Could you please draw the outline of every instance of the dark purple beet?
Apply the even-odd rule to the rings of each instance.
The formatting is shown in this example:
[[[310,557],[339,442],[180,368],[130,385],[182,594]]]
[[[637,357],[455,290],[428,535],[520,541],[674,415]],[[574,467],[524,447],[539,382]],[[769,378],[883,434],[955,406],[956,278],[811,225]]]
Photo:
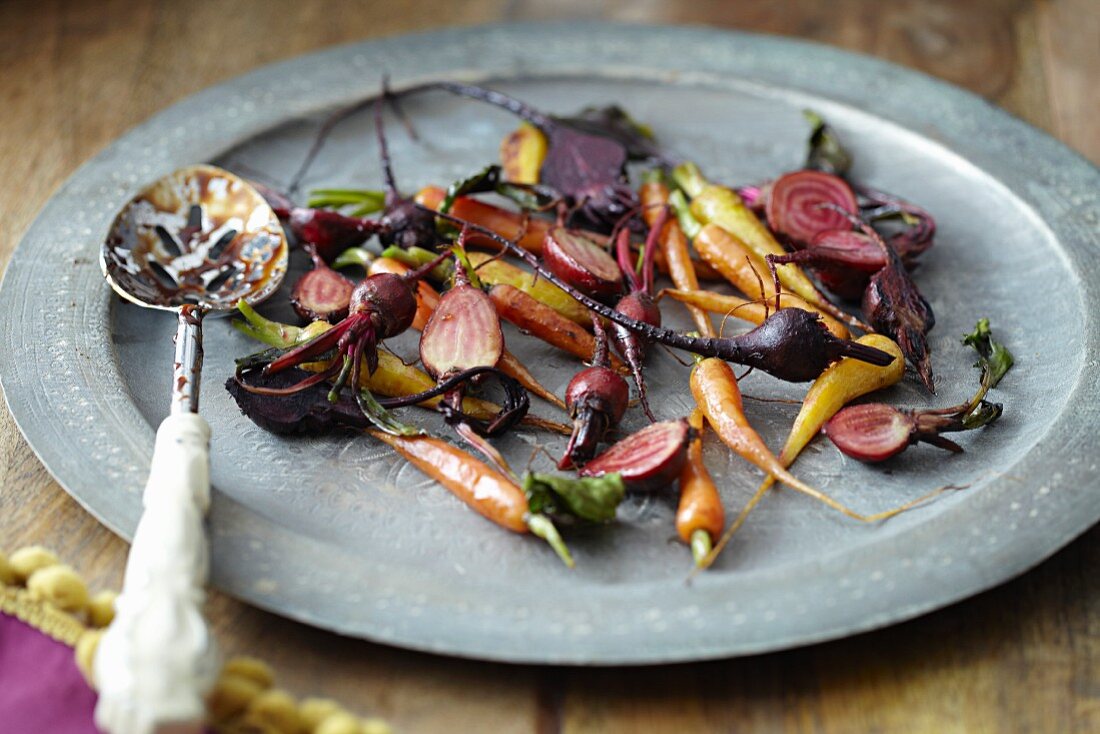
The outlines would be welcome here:
[[[334,211],[296,206],[288,196],[262,184],[250,182],[264,198],[277,216],[286,226],[299,243],[312,245],[325,262],[331,262],[345,249],[361,244],[378,231],[378,224],[370,220],[346,216]]]
[[[367,278],[357,285],[351,296],[350,307],[351,314],[369,312],[378,340],[389,338],[405,331],[411,326],[416,314],[417,302],[413,284],[401,276],[390,273],[378,273]]]
[[[286,224],[299,242],[312,244],[320,255],[326,262],[330,262],[346,249],[363,243],[377,231],[377,225],[373,221],[347,216],[334,211],[296,207],[290,211]]]
[[[657,420],[649,407],[645,381],[643,374],[645,359],[648,351],[649,339],[619,324],[613,324],[612,339],[616,349],[630,368],[639,393],[640,404],[650,421]],[[661,324],[661,312],[651,297],[643,291],[635,291],[623,297],[616,306],[615,311],[628,317],[632,320],[660,328]]]
[[[314,266],[297,280],[291,292],[290,301],[299,317],[307,321],[324,320],[334,323],[343,319],[348,315],[351,296],[356,286],[354,282],[329,267],[316,252],[315,247],[308,247]]]
[[[862,309],[865,319],[878,332],[891,337],[896,341],[909,362],[915,367],[922,382],[931,393],[935,393],[930,353],[925,335],[935,326],[935,318],[931,307],[921,294],[896,253],[883,243],[889,255],[889,264],[872,277],[863,296]]]
[[[563,456],[558,465],[558,469],[567,469],[574,465],[582,465],[592,458],[599,443],[610,429],[618,425],[625,413],[629,400],[629,386],[620,374],[604,365],[596,365],[580,371],[570,381],[565,394],[566,405],[574,424],[574,429]]]
[[[692,435],[688,421],[681,419],[654,423],[616,443],[583,467],[579,472],[581,476],[600,476],[616,472],[620,474],[629,491],[644,492],[657,491],[669,485],[679,476],[687,457],[687,449]]]
[[[798,308],[785,308],[774,313],[759,326],[739,337],[739,347],[744,351],[739,363],[759,369],[787,381],[798,382],[813,380],[821,373],[820,365],[827,365],[840,356],[835,350],[837,341],[828,331],[818,315]]]
[[[322,382],[284,396],[275,396],[253,393],[244,388],[235,377],[230,377],[224,385],[243,414],[263,429],[278,434],[315,435],[338,427],[365,428],[371,425],[350,396],[342,394],[336,403],[330,403],[327,399],[330,387]],[[310,374],[298,369],[292,369],[268,376],[261,376],[258,371],[242,375],[241,380],[254,387],[289,389],[309,378]]]

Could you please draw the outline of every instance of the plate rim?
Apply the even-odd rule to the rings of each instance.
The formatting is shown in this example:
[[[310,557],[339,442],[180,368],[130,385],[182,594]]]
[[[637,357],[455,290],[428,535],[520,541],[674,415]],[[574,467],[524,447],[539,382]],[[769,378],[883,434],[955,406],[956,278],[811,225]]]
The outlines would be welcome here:
[[[339,60],[364,70],[374,60],[417,59],[416,49],[434,51],[431,66],[444,69],[442,57],[453,57],[459,68],[493,76],[509,70],[515,78],[539,77],[534,67],[542,60],[560,77],[570,49],[600,47],[596,57],[617,69],[642,55],[634,48],[677,50],[676,65],[684,75],[710,72],[766,75],[796,59],[810,60],[823,77],[831,70],[870,84],[863,97],[834,94],[788,81],[786,85],[854,108],[914,132],[912,123],[945,111],[954,115],[954,126],[935,142],[953,150],[951,140],[989,125],[1051,165],[1047,185],[1024,193],[1005,183],[1015,196],[1028,204],[1060,236],[1068,223],[1050,223],[1049,216],[1078,214],[1084,221],[1100,222],[1100,171],[1074,150],[977,96],[919,72],[866,56],[802,40],[691,26],[656,26],[600,22],[578,28],[565,22],[485,25],[388,37],[334,47],[266,66],[193,94],[133,128],[76,171],[51,197],[11,255],[0,288],[0,311],[16,306],[17,291],[46,266],[28,255],[34,245],[51,246],[52,228],[74,241],[89,236],[98,250],[94,216],[67,223],[60,205],[90,194],[125,199],[146,182],[135,172],[126,177],[112,167],[117,157],[144,148],[150,180],[161,172],[152,162],[188,156],[209,161],[244,139],[273,126],[346,101],[349,84],[335,80],[330,68]],[[1059,482],[1043,486],[1070,502],[1057,533],[1042,533],[1038,552],[1014,553],[1012,546],[991,548],[1005,556],[994,574],[979,565],[960,573],[967,581],[927,599],[913,600],[885,612],[782,638],[684,644],[671,636],[643,650],[631,643],[593,653],[581,646],[555,647],[562,639],[543,635],[538,641],[509,639],[506,646],[493,645],[483,631],[462,622],[449,635],[410,635],[394,629],[349,629],[318,619],[305,608],[289,608],[248,584],[240,570],[215,569],[214,585],[255,605],[307,623],[401,647],[472,658],[524,663],[606,665],[651,664],[720,658],[777,650],[851,635],[910,618],[990,588],[1038,564],[1100,520],[1100,499],[1095,480],[1082,465],[1076,472],[1067,467]],[[0,383],[13,418],[38,459],[71,496],[109,529],[128,539],[137,520],[137,496],[151,452],[153,430],[120,393],[95,397],[116,423],[127,422],[134,430],[113,447],[100,438],[97,448],[107,451],[103,472],[96,478],[64,456],[47,425],[86,417],[79,412],[43,417],[45,408],[59,409],[63,395],[45,396],[40,404],[21,392],[29,386],[18,355],[38,355],[55,365],[67,355],[35,343],[29,319],[6,319],[0,331]],[[1100,379],[1085,369],[1098,363],[1098,271],[1076,249],[1100,250],[1100,236],[1081,227],[1081,240],[1057,240],[1072,257],[1085,317],[1083,367],[1072,394],[1097,395]],[[897,111],[888,93],[871,106],[866,98],[900,80],[930,94],[928,107],[908,120],[882,113],[882,103]],[[518,53],[504,53],[461,67],[465,47],[488,43],[531,52],[524,38],[565,35],[570,37],[542,47],[517,68]],[[112,305],[105,287],[98,296],[72,308],[70,324],[107,329]],[[103,511],[88,486],[95,481],[128,481],[126,494],[115,492],[116,506]],[[216,493],[214,510],[222,520],[249,527],[248,509]],[[1027,454],[1065,438],[1066,408]],[[280,98],[278,119],[262,117],[275,88],[301,92],[289,102]],[[992,159],[1003,152],[1003,142],[991,135],[967,141]],[[236,549],[253,563],[241,538],[212,537],[215,552]],[[1086,404],[1073,419],[1100,424],[1098,406]],[[66,281],[72,295],[86,295],[87,273]],[[359,86],[364,97],[376,89],[380,73],[371,71]],[[114,355],[113,346],[87,344],[88,358]],[[196,110],[218,110],[200,126],[195,120]],[[90,378],[92,366],[80,362],[77,375]],[[77,260],[84,252],[79,247],[61,251]],[[282,539],[298,555],[301,540]],[[703,593],[716,584],[705,578],[697,584]],[[154,151],[153,142],[164,135],[171,141]],[[417,73],[395,80],[402,85],[418,77]],[[974,163],[1002,184],[1003,178]],[[1068,445],[1090,446],[1080,439]]]

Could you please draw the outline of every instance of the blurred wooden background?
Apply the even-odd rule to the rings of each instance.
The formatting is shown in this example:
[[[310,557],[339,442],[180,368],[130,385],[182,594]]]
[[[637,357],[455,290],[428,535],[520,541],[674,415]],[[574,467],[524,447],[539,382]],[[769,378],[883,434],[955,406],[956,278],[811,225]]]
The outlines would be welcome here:
[[[966,87],[1061,139],[1097,163],[1100,157],[1100,0],[834,0],[640,0],[377,2],[118,0],[0,0],[0,268],[48,197],[80,164],[130,127],[185,95],[258,66],[334,44],[452,24],[556,18],[603,18],[655,23],[695,23],[795,36],[880,56]],[[774,732],[1100,732],[1100,528],[1096,528],[1020,579],[950,608],[886,630],[796,651],[721,662],[648,669],[591,670],[520,667],[452,660],[337,638],[212,595],[208,610],[224,651],[258,654],[276,664],[279,683],[295,693],[337,697],[361,713],[383,716],[404,732],[768,731]],[[0,410],[0,549],[36,542],[52,547],[91,578],[95,587],[118,587],[127,547],[88,516],[52,480],[20,436],[5,408]]]

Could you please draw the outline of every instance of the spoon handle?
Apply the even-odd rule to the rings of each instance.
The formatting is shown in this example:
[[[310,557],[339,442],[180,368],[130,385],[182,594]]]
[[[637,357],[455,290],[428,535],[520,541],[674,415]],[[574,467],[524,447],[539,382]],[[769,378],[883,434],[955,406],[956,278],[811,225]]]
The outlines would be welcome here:
[[[201,612],[208,569],[208,551],[203,525],[210,498],[209,473],[209,425],[195,413],[176,413],[163,420],[158,430],[149,478],[143,494],[144,511],[136,529],[127,564],[122,591],[116,603],[116,617],[104,635],[96,653],[94,670],[99,692],[95,723],[112,734],[148,734],[171,726],[171,732],[199,732],[204,714],[204,696],[216,676],[216,650]]]

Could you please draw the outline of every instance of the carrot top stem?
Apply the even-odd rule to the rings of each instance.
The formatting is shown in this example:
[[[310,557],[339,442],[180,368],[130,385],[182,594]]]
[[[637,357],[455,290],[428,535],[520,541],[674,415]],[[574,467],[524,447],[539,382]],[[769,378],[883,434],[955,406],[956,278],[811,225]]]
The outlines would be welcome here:
[[[713,540],[709,532],[705,529],[699,528],[692,532],[690,543],[693,559],[697,567],[700,567],[711,553],[713,546]]]
[[[575,563],[568,548],[554,524],[548,517],[542,514],[534,513],[528,515],[524,518],[528,528],[532,534],[546,541],[568,568],[575,568]]]

